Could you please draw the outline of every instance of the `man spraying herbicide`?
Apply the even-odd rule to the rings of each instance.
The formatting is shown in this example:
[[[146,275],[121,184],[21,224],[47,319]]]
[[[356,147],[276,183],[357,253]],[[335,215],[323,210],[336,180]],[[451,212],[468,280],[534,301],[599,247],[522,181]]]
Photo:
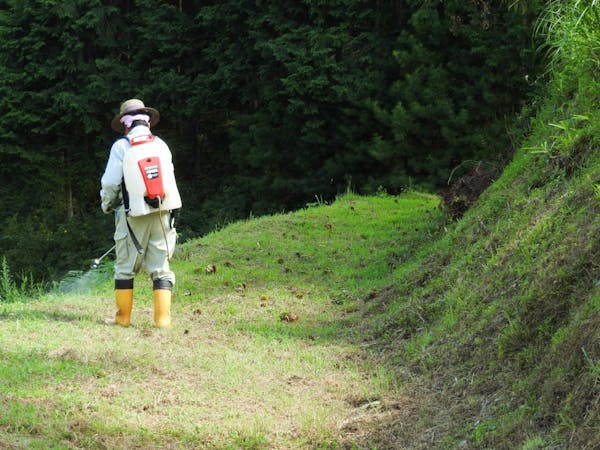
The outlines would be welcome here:
[[[121,104],[119,113],[112,119],[111,128],[123,135],[113,143],[105,170],[101,180],[101,207],[106,214],[115,213],[115,231],[114,235],[116,256],[114,268],[116,311],[115,318],[106,319],[106,323],[122,325],[126,327],[130,325],[133,300],[134,276],[143,268],[149,273],[153,282],[154,322],[158,328],[171,328],[171,292],[175,282],[175,276],[169,264],[176,242],[176,232],[172,213],[181,207],[181,199],[176,185],[170,149],[164,141],[151,133],[150,128],[159,122],[160,114],[156,109],[148,107],[139,99],[130,99]]]

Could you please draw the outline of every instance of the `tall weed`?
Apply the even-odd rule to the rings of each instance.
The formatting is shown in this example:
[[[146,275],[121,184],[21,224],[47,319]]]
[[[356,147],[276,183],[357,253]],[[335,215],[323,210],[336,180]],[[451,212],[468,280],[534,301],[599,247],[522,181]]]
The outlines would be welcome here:
[[[10,268],[5,257],[3,257],[0,272],[0,302],[14,302],[30,296],[32,295],[34,291],[38,290],[30,281],[29,277],[25,276],[21,277],[19,286],[14,280],[11,274]]]
[[[18,294],[18,290],[15,285],[10,274],[10,270],[7,262],[5,257],[3,257],[0,275],[0,301],[7,301],[11,302],[15,300]]]
[[[600,0],[573,0],[569,1],[553,0],[549,4],[544,14],[541,15],[536,28],[536,32],[544,37],[544,45],[549,61],[549,70],[555,74],[568,65],[588,73],[593,73],[600,68]]]

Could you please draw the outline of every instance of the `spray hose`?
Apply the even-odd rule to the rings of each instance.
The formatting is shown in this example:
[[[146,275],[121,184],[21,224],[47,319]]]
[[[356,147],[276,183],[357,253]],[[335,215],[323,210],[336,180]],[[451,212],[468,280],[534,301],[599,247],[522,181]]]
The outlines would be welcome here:
[[[159,219],[163,233],[164,238],[165,240],[167,256],[167,260],[170,262],[171,260],[169,248],[168,240],[165,227],[162,218],[162,198],[159,196],[157,196],[158,200],[159,210]]]

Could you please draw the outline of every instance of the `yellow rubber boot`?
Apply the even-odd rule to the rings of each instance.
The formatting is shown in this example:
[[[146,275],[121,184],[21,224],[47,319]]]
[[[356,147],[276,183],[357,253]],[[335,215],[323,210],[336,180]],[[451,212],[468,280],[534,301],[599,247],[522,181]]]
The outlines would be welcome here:
[[[117,311],[115,316],[114,323],[126,327],[130,326],[131,321],[131,316],[133,301],[133,289],[115,289],[115,295]]]
[[[171,302],[171,290],[165,289],[156,289],[153,291],[154,309],[154,319],[155,323],[158,328],[171,328],[171,316],[170,312]]]

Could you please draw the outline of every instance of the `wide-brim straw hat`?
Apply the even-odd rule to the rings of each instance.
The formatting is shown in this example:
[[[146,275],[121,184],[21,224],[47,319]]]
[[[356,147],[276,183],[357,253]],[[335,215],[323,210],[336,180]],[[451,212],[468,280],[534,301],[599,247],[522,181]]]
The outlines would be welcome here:
[[[125,126],[120,121],[124,115],[132,115],[138,113],[144,113],[150,115],[150,126],[156,125],[160,119],[160,114],[158,110],[150,107],[146,107],[142,101],[138,99],[129,99],[121,104],[119,113],[111,120],[111,128],[120,133],[125,133]]]

